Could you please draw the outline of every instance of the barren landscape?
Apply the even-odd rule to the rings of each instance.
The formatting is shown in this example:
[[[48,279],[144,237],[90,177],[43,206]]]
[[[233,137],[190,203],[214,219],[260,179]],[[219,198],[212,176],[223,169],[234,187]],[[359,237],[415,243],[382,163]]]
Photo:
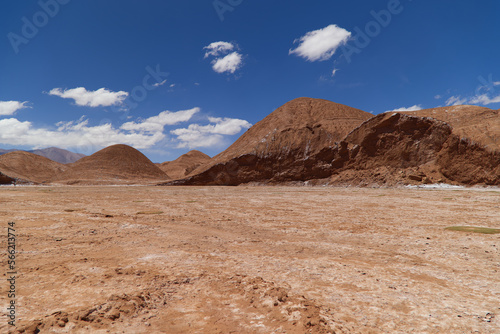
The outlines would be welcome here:
[[[474,226],[500,228],[500,191],[496,188],[424,189],[414,188],[248,187],[60,186],[0,187],[4,231],[9,221],[16,222],[17,244],[17,333],[389,333],[500,333],[500,234],[482,234],[445,230],[451,226]],[[7,284],[1,284],[2,310],[7,306]],[[9,331],[6,314],[2,312],[0,332]],[[7,265],[5,256],[1,261],[2,269]],[[7,238],[2,238],[3,249]]]

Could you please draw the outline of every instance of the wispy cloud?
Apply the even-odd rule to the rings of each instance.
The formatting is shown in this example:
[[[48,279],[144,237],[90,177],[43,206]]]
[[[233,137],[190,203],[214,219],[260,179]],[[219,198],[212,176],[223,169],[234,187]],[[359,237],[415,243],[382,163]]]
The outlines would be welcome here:
[[[89,91],[83,87],[77,87],[79,88],[67,89],[63,90],[60,88],[55,88],[51,90],[48,94],[58,96],[62,98],[73,99],[77,105],[81,106],[96,107],[102,106],[105,107],[122,104],[129,94],[124,91],[113,92],[105,88],[101,88],[95,91]]]
[[[294,43],[299,43],[297,48],[289,50],[289,54],[295,54],[310,61],[322,61],[330,59],[340,46],[347,43],[352,34],[348,31],[336,25],[329,25],[327,27],[309,32],[305,35],[294,41]]]
[[[451,106],[462,105],[466,103],[467,103],[467,98],[463,98],[460,96],[453,96],[449,98],[448,98],[445,104],[447,105],[445,106]]]
[[[493,97],[490,98],[487,94],[480,94],[482,95],[477,95],[473,97],[470,101],[470,103],[474,104],[478,104],[487,105],[495,103],[500,103],[500,95]]]
[[[155,87],[158,87],[164,85],[167,81],[166,79],[161,82],[158,82],[152,85]]]
[[[29,108],[29,106],[27,106],[27,101],[23,102],[15,101],[0,101],[0,115],[12,115],[17,111],[25,108]]]

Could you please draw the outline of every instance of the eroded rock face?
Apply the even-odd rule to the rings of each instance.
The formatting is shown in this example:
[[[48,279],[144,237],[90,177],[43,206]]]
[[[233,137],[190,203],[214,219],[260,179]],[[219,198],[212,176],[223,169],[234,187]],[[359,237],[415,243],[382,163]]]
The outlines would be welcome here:
[[[0,184],[4,185],[5,184],[11,184],[15,183],[15,178],[12,178],[8,176],[3,174],[4,173],[0,173]]]
[[[304,155],[305,141],[301,150],[296,144],[295,148],[264,155],[248,153],[216,164],[195,176],[169,184],[188,185],[235,185],[251,182],[273,183],[327,179],[322,183],[350,183],[356,185],[364,185],[372,183],[391,185],[397,184],[450,182],[470,185],[475,184],[495,185],[500,183],[499,176],[500,154],[472,141],[460,139],[447,123],[428,117],[411,116],[399,113],[387,113],[376,116],[361,124],[333,146],[324,145],[321,149],[316,145],[314,154]]]
[[[440,168],[441,173],[448,178],[457,182],[470,185],[477,184],[496,185],[500,185],[500,152],[491,150],[481,145],[466,139],[461,139],[457,136],[451,136],[444,146],[437,158],[437,163]]]

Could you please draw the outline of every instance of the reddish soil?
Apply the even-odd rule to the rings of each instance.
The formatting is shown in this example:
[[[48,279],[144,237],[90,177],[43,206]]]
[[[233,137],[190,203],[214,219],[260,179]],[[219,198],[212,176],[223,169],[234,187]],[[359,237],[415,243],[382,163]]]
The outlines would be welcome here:
[[[500,234],[492,235],[445,230],[450,226],[463,225],[500,228],[500,191],[496,190],[449,190],[300,187],[78,187],[33,187],[0,187],[0,196],[4,210],[0,211],[3,223],[14,220],[17,237],[17,326],[16,333],[207,333],[500,333]],[[0,284],[0,306],[6,310],[8,284]],[[8,333],[6,314],[1,312],[0,332]],[[7,267],[7,257],[2,256],[0,266]]]

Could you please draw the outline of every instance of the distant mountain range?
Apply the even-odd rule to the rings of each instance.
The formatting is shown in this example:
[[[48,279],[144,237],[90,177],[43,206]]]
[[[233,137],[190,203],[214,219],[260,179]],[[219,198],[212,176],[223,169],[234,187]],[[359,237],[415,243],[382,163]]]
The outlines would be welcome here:
[[[17,151],[22,151],[31,153],[45,157],[49,159],[63,164],[72,163],[86,156],[85,155],[54,147],[49,147],[51,148],[32,150],[27,150],[11,149],[7,150],[3,149],[0,149],[0,156],[7,153]]]

